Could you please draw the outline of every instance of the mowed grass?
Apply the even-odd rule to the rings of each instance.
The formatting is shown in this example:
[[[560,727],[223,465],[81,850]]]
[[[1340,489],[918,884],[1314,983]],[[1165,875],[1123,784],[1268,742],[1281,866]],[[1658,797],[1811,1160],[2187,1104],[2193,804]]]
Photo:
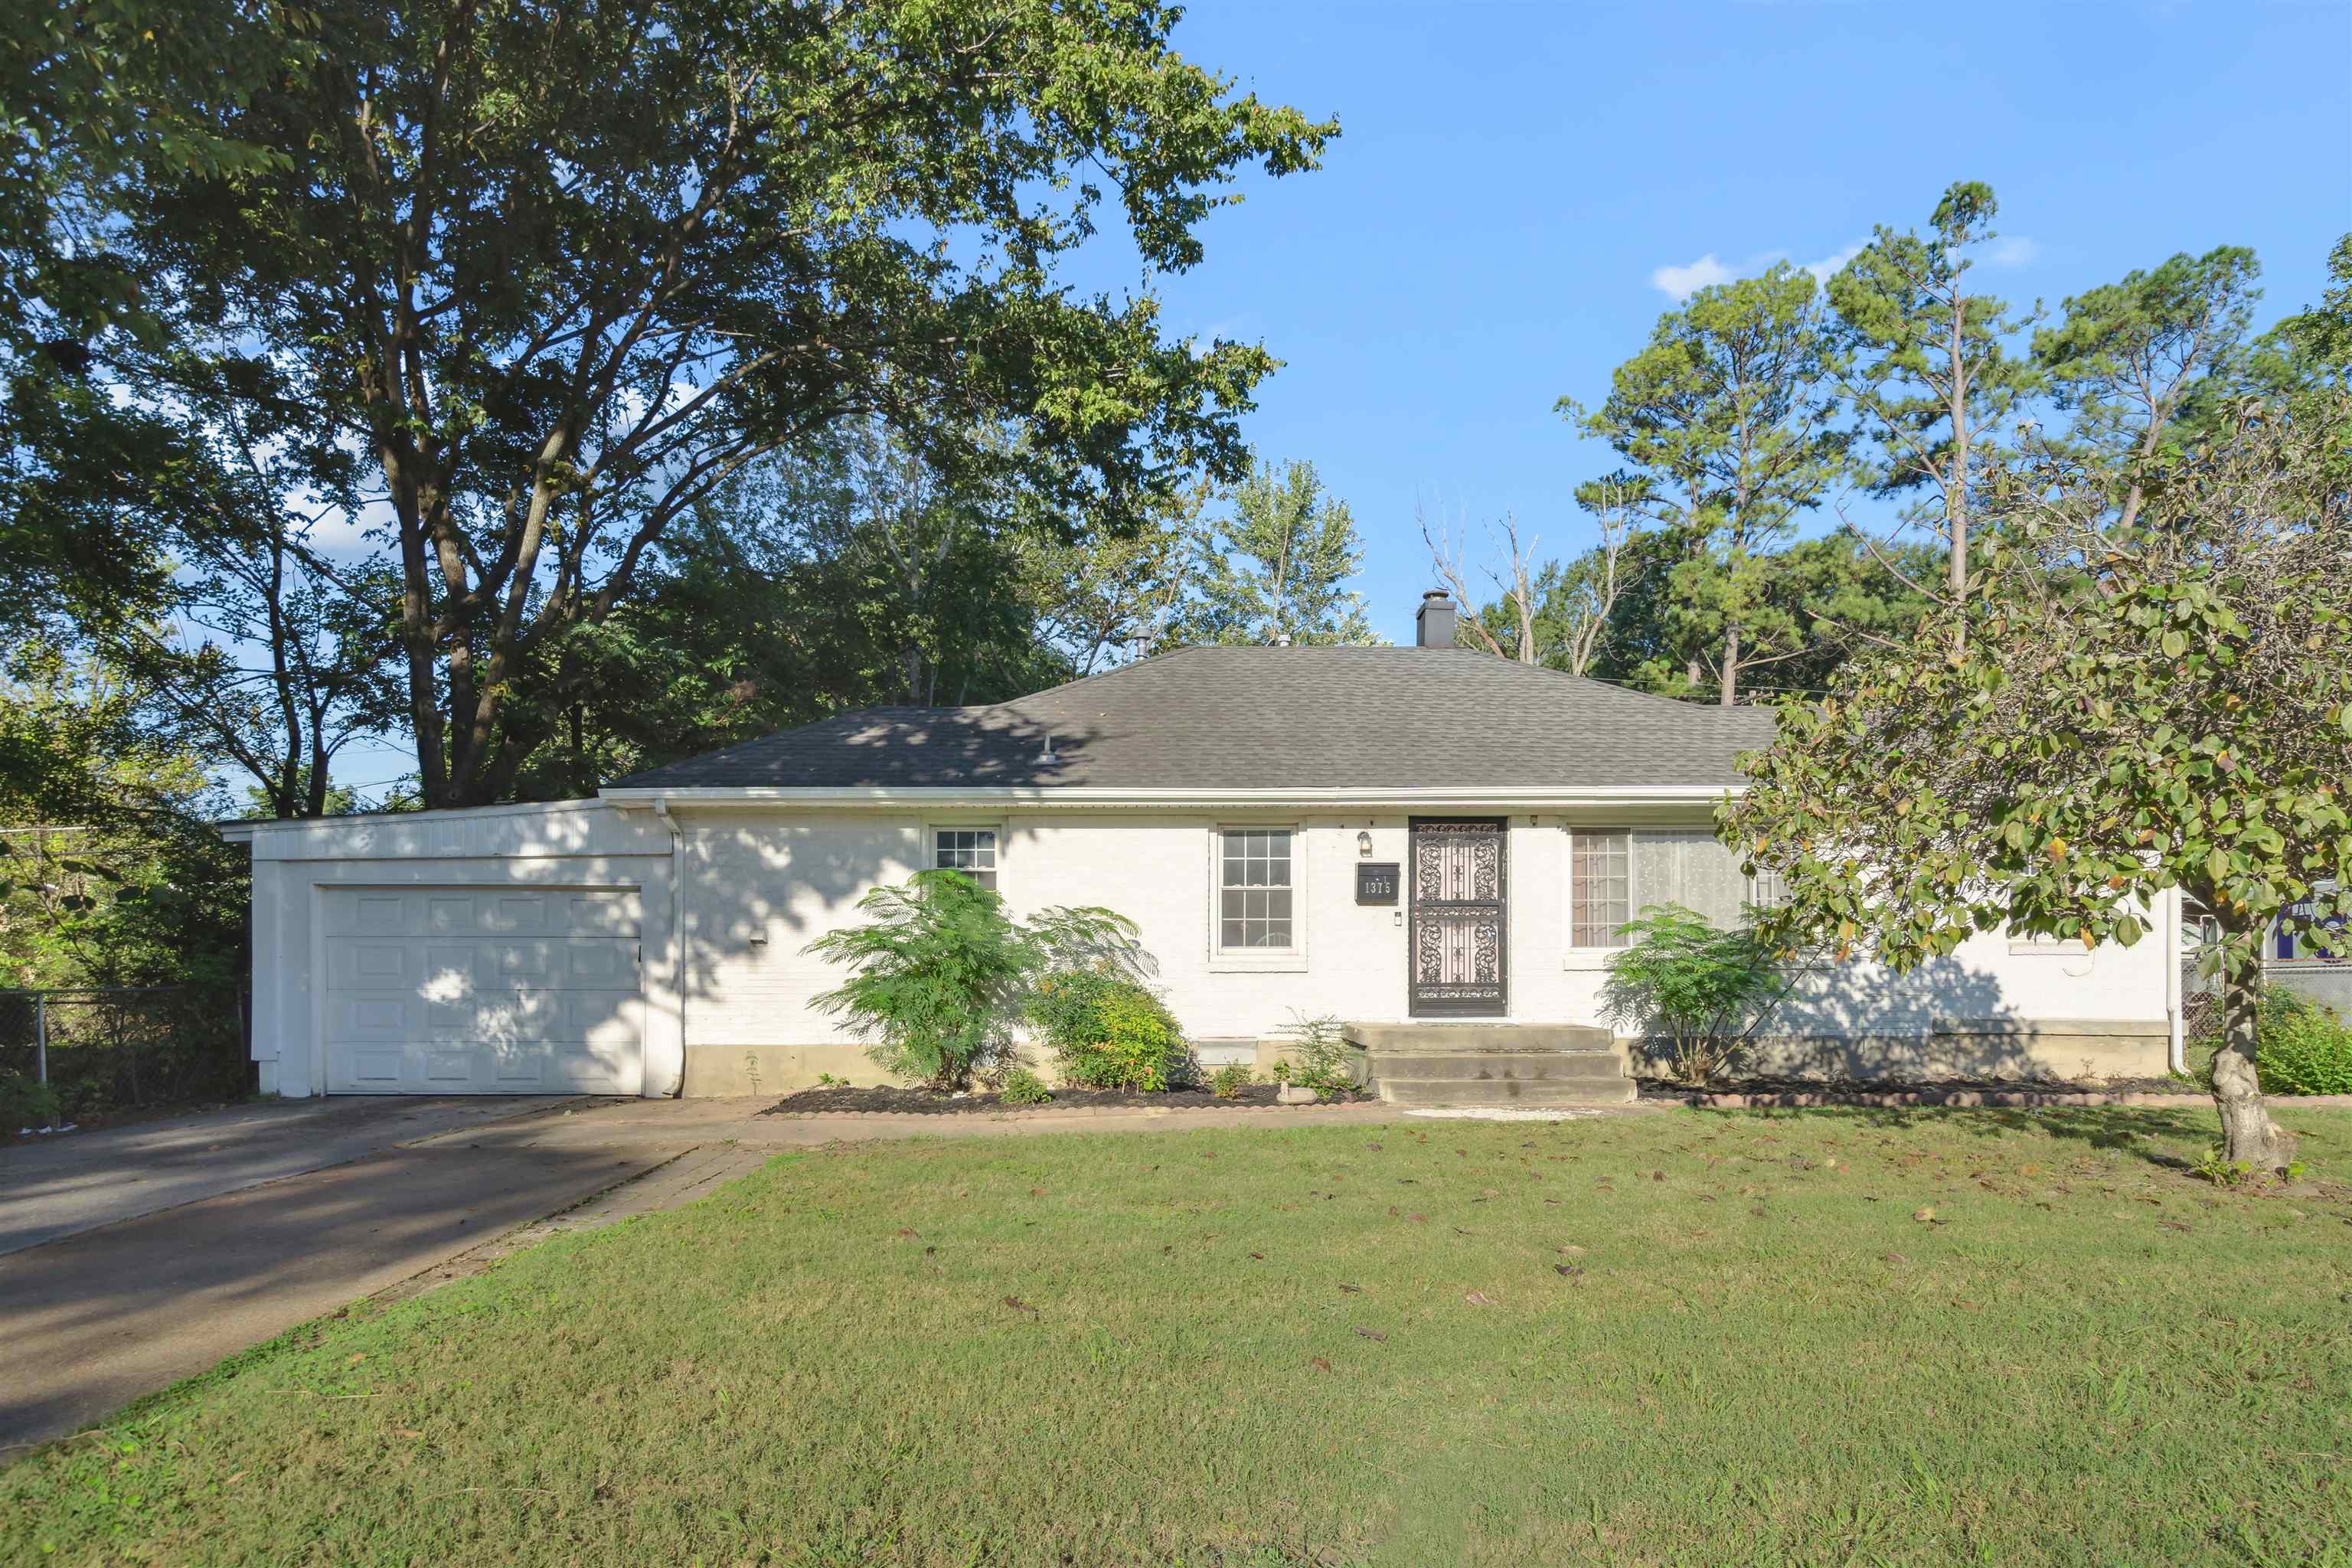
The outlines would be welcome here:
[[[875,1145],[793,1155],[697,1206],[544,1246],[433,1295],[311,1325],[0,1472],[0,1561],[384,1563],[2329,1563],[2352,1560],[2352,1113],[2285,1110],[2313,1164],[2297,1191],[2261,1196],[2198,1183],[2171,1164],[2210,1142],[2207,1112],[1666,1113],[1559,1124],[1433,1122]]]

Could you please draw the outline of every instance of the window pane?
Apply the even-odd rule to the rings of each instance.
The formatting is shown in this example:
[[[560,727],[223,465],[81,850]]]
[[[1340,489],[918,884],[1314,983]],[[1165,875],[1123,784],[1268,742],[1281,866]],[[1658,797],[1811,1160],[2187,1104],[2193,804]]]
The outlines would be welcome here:
[[[1291,852],[1293,837],[1287,829],[1246,828],[1222,831],[1219,847],[1219,945],[1223,947],[1288,948],[1294,944]]]
[[[1571,945],[1578,947],[1620,947],[1626,943],[1621,929],[1630,918],[1628,834],[1580,831],[1573,834],[1571,848]]]

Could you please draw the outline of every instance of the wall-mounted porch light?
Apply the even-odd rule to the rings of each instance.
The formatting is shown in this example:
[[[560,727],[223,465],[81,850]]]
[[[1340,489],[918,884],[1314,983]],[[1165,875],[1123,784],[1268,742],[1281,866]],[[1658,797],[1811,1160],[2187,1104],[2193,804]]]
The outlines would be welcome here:
[[[1360,857],[1368,858],[1373,852],[1372,836],[1367,831],[1360,831],[1357,839]]]

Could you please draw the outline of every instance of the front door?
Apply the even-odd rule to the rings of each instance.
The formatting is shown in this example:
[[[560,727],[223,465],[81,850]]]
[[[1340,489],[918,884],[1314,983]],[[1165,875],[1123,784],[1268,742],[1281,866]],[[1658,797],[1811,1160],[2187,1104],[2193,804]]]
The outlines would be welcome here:
[[[1503,1016],[1507,1011],[1507,822],[1502,819],[1415,819],[1411,823],[1411,958],[1410,1012],[1414,1016]]]

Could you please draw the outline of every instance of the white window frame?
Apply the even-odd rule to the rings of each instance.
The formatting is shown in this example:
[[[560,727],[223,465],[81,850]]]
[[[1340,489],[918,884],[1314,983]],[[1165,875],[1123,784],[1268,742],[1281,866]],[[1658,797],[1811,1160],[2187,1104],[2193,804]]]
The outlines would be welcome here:
[[[939,835],[944,832],[990,831],[995,834],[995,878],[992,889],[1002,898],[1008,898],[1009,838],[1003,820],[955,816],[924,820],[921,825],[919,869],[931,870],[954,868],[942,868],[938,864]]]
[[[1302,823],[1295,821],[1243,821],[1213,823],[1205,836],[1205,880],[1206,959],[1208,970],[1216,973],[1301,973],[1307,968],[1309,886],[1308,836]],[[1222,945],[1223,839],[1226,832],[1282,831],[1289,834],[1292,901],[1292,944],[1286,948],[1226,948]]]

